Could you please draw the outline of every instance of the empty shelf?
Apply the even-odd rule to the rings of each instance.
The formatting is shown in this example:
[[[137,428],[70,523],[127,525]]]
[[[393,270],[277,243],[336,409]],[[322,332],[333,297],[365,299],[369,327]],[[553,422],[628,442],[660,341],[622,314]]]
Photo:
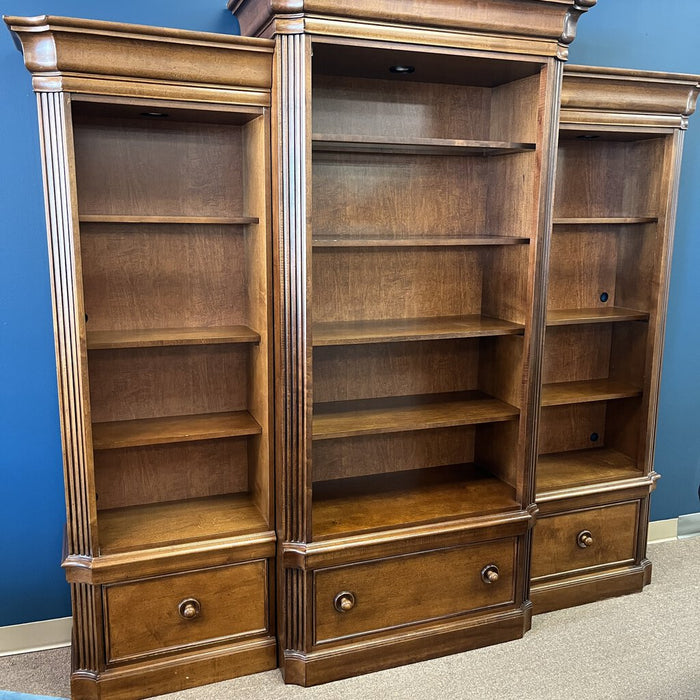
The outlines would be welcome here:
[[[177,215],[173,216],[135,215],[80,214],[79,219],[80,223],[128,223],[151,224],[189,224],[212,225],[243,225],[259,223],[259,218],[246,216],[230,217],[196,216]]]
[[[655,223],[658,221],[658,217],[643,216],[645,217],[555,217],[552,223],[556,226],[561,225],[609,225],[632,224],[640,224]]]
[[[522,325],[499,319],[475,314],[476,315],[424,318],[317,323],[313,328],[313,346],[353,345],[377,343],[465,338],[522,334],[524,329]]]
[[[198,328],[133,329],[129,330],[110,330],[88,331],[87,336],[88,350],[170,346],[248,343],[260,343],[260,335],[246,326],[227,326],[225,327]]]
[[[623,382],[610,379],[599,379],[595,380],[589,380],[548,384],[542,386],[541,406],[552,406],[609,400],[633,397],[641,395],[641,389],[633,385]]]
[[[247,411],[234,412],[192,415],[156,418],[96,423],[92,425],[94,450],[115,449],[130,447],[245,436],[260,434],[263,429]]]
[[[111,509],[97,512],[101,555],[182,543],[263,532],[269,529],[263,517],[248,493],[242,493]]]
[[[519,509],[513,488],[472,464],[463,464],[335,480],[315,483],[313,487],[313,539],[327,539],[333,537],[468,517],[480,516]]]
[[[572,325],[598,323],[608,323],[626,321],[642,320],[646,321],[649,317],[648,313],[625,308],[613,307],[602,307],[600,308],[574,309],[564,309],[549,311],[547,314],[547,326],[553,326]]]
[[[389,138],[378,136],[342,135],[329,134],[313,134],[313,150],[319,152],[334,152],[429,155],[470,155],[491,156],[534,151],[537,144],[529,143],[496,141],[429,138]]]
[[[519,415],[518,409],[504,402],[482,393],[474,391],[461,393],[398,397],[366,400],[323,403],[314,405],[313,428],[313,440],[344,438],[365,435],[391,433],[505,421],[515,418]]]
[[[441,247],[496,246],[526,244],[531,241],[528,237],[484,235],[478,236],[414,236],[398,237],[333,235],[329,234],[318,234],[313,237],[313,246],[319,248],[370,248]]]
[[[633,460],[622,453],[611,448],[596,448],[540,455],[538,459],[536,485],[538,495],[544,492],[553,491],[610,481],[617,481],[641,476],[641,471],[637,469]]]

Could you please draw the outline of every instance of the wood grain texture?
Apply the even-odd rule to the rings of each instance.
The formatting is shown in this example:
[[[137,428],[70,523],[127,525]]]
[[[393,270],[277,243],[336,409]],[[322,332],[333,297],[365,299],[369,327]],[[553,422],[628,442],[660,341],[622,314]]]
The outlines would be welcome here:
[[[650,317],[647,312],[608,306],[609,307],[586,308],[554,309],[547,312],[547,326],[554,326],[571,325],[593,323],[613,323],[623,321],[646,320]]]
[[[313,447],[313,481],[324,481],[400,471],[437,467],[474,461],[475,428],[471,425],[452,428],[363,436],[341,440],[329,440],[315,441]]]
[[[442,467],[314,483],[313,494],[313,519],[315,540],[441,521],[498,513],[519,508],[512,488],[473,465],[463,464]]]
[[[254,35],[264,31],[273,19],[282,20],[289,16],[297,16],[301,13],[340,20],[346,18],[363,28],[366,35],[372,24],[378,22],[389,25],[378,36],[390,35],[390,27],[398,25],[413,26],[425,32],[425,28],[447,29],[466,34],[480,47],[494,50],[508,48],[515,54],[518,50],[527,53],[524,47],[518,45],[519,39],[535,39],[541,54],[557,54],[566,59],[566,46],[574,39],[578,17],[596,4],[596,0],[568,0],[551,2],[503,0],[488,3],[451,1],[438,3],[427,0],[398,6],[389,0],[355,2],[351,7],[340,8],[330,0],[279,1],[275,0],[228,0],[228,8],[238,17],[243,35]],[[416,43],[422,43],[417,36],[411,38]]]
[[[638,396],[642,393],[639,387],[611,379],[599,379],[568,382],[561,382],[553,384],[545,384],[542,388],[542,406],[551,406],[610,400]]]
[[[106,586],[104,590],[104,598],[109,615],[106,633],[107,641],[107,657],[110,662],[143,657],[148,654],[170,652],[178,648],[214,641],[230,640],[235,637],[261,635],[268,631],[267,561],[255,561],[233,566],[154,578],[137,582]],[[195,599],[200,607],[198,615],[192,619],[184,619],[179,612],[181,601]]]
[[[209,216],[187,216],[169,215],[161,216],[135,215],[82,214],[79,218],[81,223],[105,223],[160,224],[164,225],[171,224],[214,225],[236,226],[259,223],[258,217],[242,216],[225,217]]]
[[[313,329],[313,341],[314,347],[417,341],[464,338],[473,338],[516,334],[521,334],[524,329],[521,325],[495,318],[475,314],[467,316],[422,318],[369,321],[322,323],[316,324]]]
[[[269,104],[273,43],[263,40],[111,22],[44,16],[30,18],[6,17],[5,21],[22,43],[25,64],[32,75],[35,90],[60,90],[118,95],[146,95],[156,97],[177,97],[224,102],[247,102]]]
[[[260,335],[248,327],[240,326],[208,327],[108,330],[89,331],[87,335],[87,345],[89,350],[193,345],[251,343],[256,344],[260,342]]]
[[[138,348],[123,350],[101,350],[91,352],[90,366],[92,418],[95,423],[217,413],[246,410],[248,402],[248,385],[249,349],[243,345],[205,345],[168,347]]]
[[[537,489],[538,497],[547,491],[558,491],[588,484],[602,483],[637,477],[641,474],[634,461],[625,454],[609,448],[603,447],[542,455],[538,458],[537,470]]]
[[[317,643],[333,640],[344,640],[375,631],[389,629],[412,623],[449,617],[465,612],[491,606],[501,605],[512,602],[515,555],[515,540],[506,540],[479,546],[453,549],[317,571],[314,576],[315,639]],[[343,591],[351,591],[355,598],[355,606],[346,613],[338,612],[333,605],[334,596]],[[500,579],[494,584],[485,584],[481,578],[481,571],[489,563],[499,567]]]
[[[335,439],[356,436],[437,428],[512,420],[518,416],[518,409],[503,402],[478,392],[398,397],[383,399],[333,402],[326,404],[316,404],[314,408],[313,434],[314,440]]]
[[[508,245],[515,245],[529,243],[530,239],[522,236],[492,236],[488,235],[454,236],[433,236],[425,237],[409,234],[402,238],[397,235],[384,237],[368,235],[356,236],[339,236],[332,233],[327,234],[315,233],[313,240],[313,248],[391,248],[414,247],[429,247],[434,248],[449,247]]]
[[[248,492],[250,488],[249,470],[250,438],[236,438],[204,440],[193,442],[174,442],[100,451],[95,453],[95,484],[99,512],[109,509]]]
[[[115,449],[138,446],[162,444],[254,435],[261,434],[262,428],[247,411],[192,415],[99,423],[93,423],[93,444],[95,450]]]
[[[534,533],[532,563],[532,579],[542,579],[548,576],[561,575],[568,572],[589,570],[597,567],[627,564],[634,562],[636,547],[638,501],[624,504],[578,511],[540,519]],[[594,542],[590,547],[582,548],[577,545],[577,534],[586,529],[592,533]]]
[[[473,155],[485,157],[506,155],[520,152],[535,151],[535,144],[497,141],[486,141],[459,139],[446,139],[368,136],[360,135],[326,134],[313,134],[313,148],[314,152],[343,153],[434,155]]]
[[[219,537],[259,533],[269,529],[259,510],[255,506],[249,494],[234,494],[105,510],[98,515],[101,528],[100,550],[102,554],[132,551],[148,548],[161,547],[178,543],[209,540]]]

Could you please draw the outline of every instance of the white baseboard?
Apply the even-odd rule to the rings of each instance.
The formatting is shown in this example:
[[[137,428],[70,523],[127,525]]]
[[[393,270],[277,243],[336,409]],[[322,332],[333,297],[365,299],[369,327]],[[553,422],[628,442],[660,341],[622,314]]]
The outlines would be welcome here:
[[[4,656],[28,652],[44,650],[67,646],[71,643],[72,617],[66,617],[29,623],[0,627],[0,656]]]
[[[678,531],[678,518],[674,518],[672,519],[649,522],[648,529],[648,543],[650,544],[669,541],[677,539]]]

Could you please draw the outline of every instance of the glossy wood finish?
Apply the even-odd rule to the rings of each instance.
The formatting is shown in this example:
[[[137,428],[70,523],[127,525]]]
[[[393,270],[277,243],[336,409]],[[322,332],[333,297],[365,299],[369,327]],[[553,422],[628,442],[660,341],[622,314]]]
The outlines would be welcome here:
[[[670,259],[683,132],[694,109],[699,87],[698,77],[573,66],[565,69],[547,305],[547,318],[536,487],[541,513],[534,535],[532,562],[532,597],[537,613],[640,590],[650,579],[650,566],[645,556],[650,492],[658,477],[652,465]],[[589,539],[591,546],[581,546],[575,538]]]
[[[5,18],[21,46],[38,95],[54,299],[68,519],[64,566],[72,586],[74,619],[73,698],[142,697],[274,666],[274,577],[266,573],[272,562],[271,329],[269,227],[269,124],[272,42],[226,36],[52,17]],[[212,616],[212,600],[240,595],[251,617],[236,617],[226,604]],[[187,592],[210,602],[184,604],[182,620],[174,596]],[[210,568],[234,562],[240,567]]]
[[[521,635],[529,619],[525,580],[534,494],[532,433],[536,412],[544,306],[539,296],[552,192],[551,171],[561,66],[554,56],[563,56],[576,16],[595,3],[424,3],[402,7],[362,3],[341,9],[329,3],[270,3],[262,0],[230,3],[244,31],[276,37],[277,55],[273,85],[275,153],[277,338],[277,451],[280,615],[278,634],[282,669],[288,683],[313,684]],[[512,566],[495,585],[508,585],[509,593],[492,607],[447,590],[436,622],[427,602],[397,624],[368,623],[365,641],[322,630],[321,613],[314,611],[314,579],[329,562],[345,571],[353,563],[373,560],[365,585],[369,590],[397,556],[417,556],[428,537],[434,540],[435,562],[448,555],[450,543],[467,541],[486,550],[509,537]],[[340,589],[331,596],[329,614],[351,616],[365,607]],[[421,564],[422,577],[432,590],[440,575]],[[415,73],[401,76],[389,70],[392,65],[414,65]]]
[[[105,606],[108,612],[107,657],[110,662],[136,658],[165,649],[171,651],[184,647],[243,636],[258,636],[268,630],[269,619],[266,595],[267,562],[262,560],[243,564],[107,586],[104,590]],[[181,604],[185,601],[192,601],[189,619]]]
[[[487,607],[512,604],[514,591],[515,540],[510,540],[463,548],[457,548],[394,558],[387,560],[319,570],[314,573],[314,611],[317,622],[315,629],[315,644],[336,640],[348,641],[354,637],[425,621],[453,617],[465,612]],[[336,595],[343,591],[351,592],[356,602],[350,610],[339,612],[333,604]],[[481,573],[487,565],[496,565],[499,570],[499,580],[493,583],[484,583]]]

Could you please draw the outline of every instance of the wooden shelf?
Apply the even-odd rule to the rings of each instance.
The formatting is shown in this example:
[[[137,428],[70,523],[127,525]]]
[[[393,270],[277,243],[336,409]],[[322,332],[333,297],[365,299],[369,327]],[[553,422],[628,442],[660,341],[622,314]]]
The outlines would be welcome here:
[[[547,326],[557,326],[587,324],[598,323],[609,323],[627,321],[635,321],[639,320],[646,321],[649,319],[649,313],[630,309],[616,307],[601,308],[569,309],[552,310],[547,312]]]
[[[320,440],[353,437],[364,435],[381,434],[506,421],[516,418],[520,413],[517,408],[480,392],[475,392],[398,397],[378,399],[322,403],[314,405],[313,430],[313,440]]]
[[[457,247],[480,246],[495,246],[525,244],[530,242],[529,237],[493,236],[419,236],[399,238],[395,237],[379,237],[361,236],[355,237],[320,234],[313,237],[313,246],[319,248],[396,248],[419,247]]]
[[[243,225],[259,223],[259,218],[246,216],[232,217],[188,216],[155,216],[133,215],[104,215],[100,214],[94,215],[83,214],[79,216],[80,223],[124,223],[147,224],[188,224],[211,225]]]
[[[522,325],[499,319],[478,315],[407,319],[381,320],[319,323],[313,326],[313,343],[315,347],[429,340],[484,337],[522,334],[525,330]]]
[[[313,485],[313,538],[319,540],[340,536],[490,514],[519,509],[513,488],[472,464],[464,464],[320,482]]]
[[[177,328],[87,331],[87,345],[90,350],[171,346],[251,343],[255,344],[260,342],[260,335],[246,326],[227,326],[207,328]]]
[[[532,143],[506,142],[500,141],[427,138],[390,138],[375,136],[324,134],[313,134],[313,150],[317,152],[396,154],[431,155],[469,155],[492,156],[535,151],[536,145]]]
[[[616,481],[641,476],[641,471],[637,469],[634,461],[622,453],[609,448],[602,447],[575,451],[540,455],[538,459],[536,488],[538,497],[544,492],[553,491],[609,481]]]
[[[95,450],[115,449],[140,446],[184,442],[255,435],[262,432],[261,427],[247,411],[180,416],[99,423],[92,423],[93,445]]]
[[[98,512],[98,523],[101,554],[109,554],[233,536],[265,532],[270,529],[249,494],[243,493],[112,509]]]
[[[569,225],[581,225],[585,226],[592,225],[610,225],[633,224],[641,224],[654,223],[658,222],[658,217],[652,217],[647,216],[643,217],[555,217],[552,223],[556,226]]]
[[[610,379],[600,379],[596,380],[589,380],[548,384],[543,385],[542,389],[541,406],[552,406],[611,400],[638,396],[642,393],[640,388],[626,383]]]

